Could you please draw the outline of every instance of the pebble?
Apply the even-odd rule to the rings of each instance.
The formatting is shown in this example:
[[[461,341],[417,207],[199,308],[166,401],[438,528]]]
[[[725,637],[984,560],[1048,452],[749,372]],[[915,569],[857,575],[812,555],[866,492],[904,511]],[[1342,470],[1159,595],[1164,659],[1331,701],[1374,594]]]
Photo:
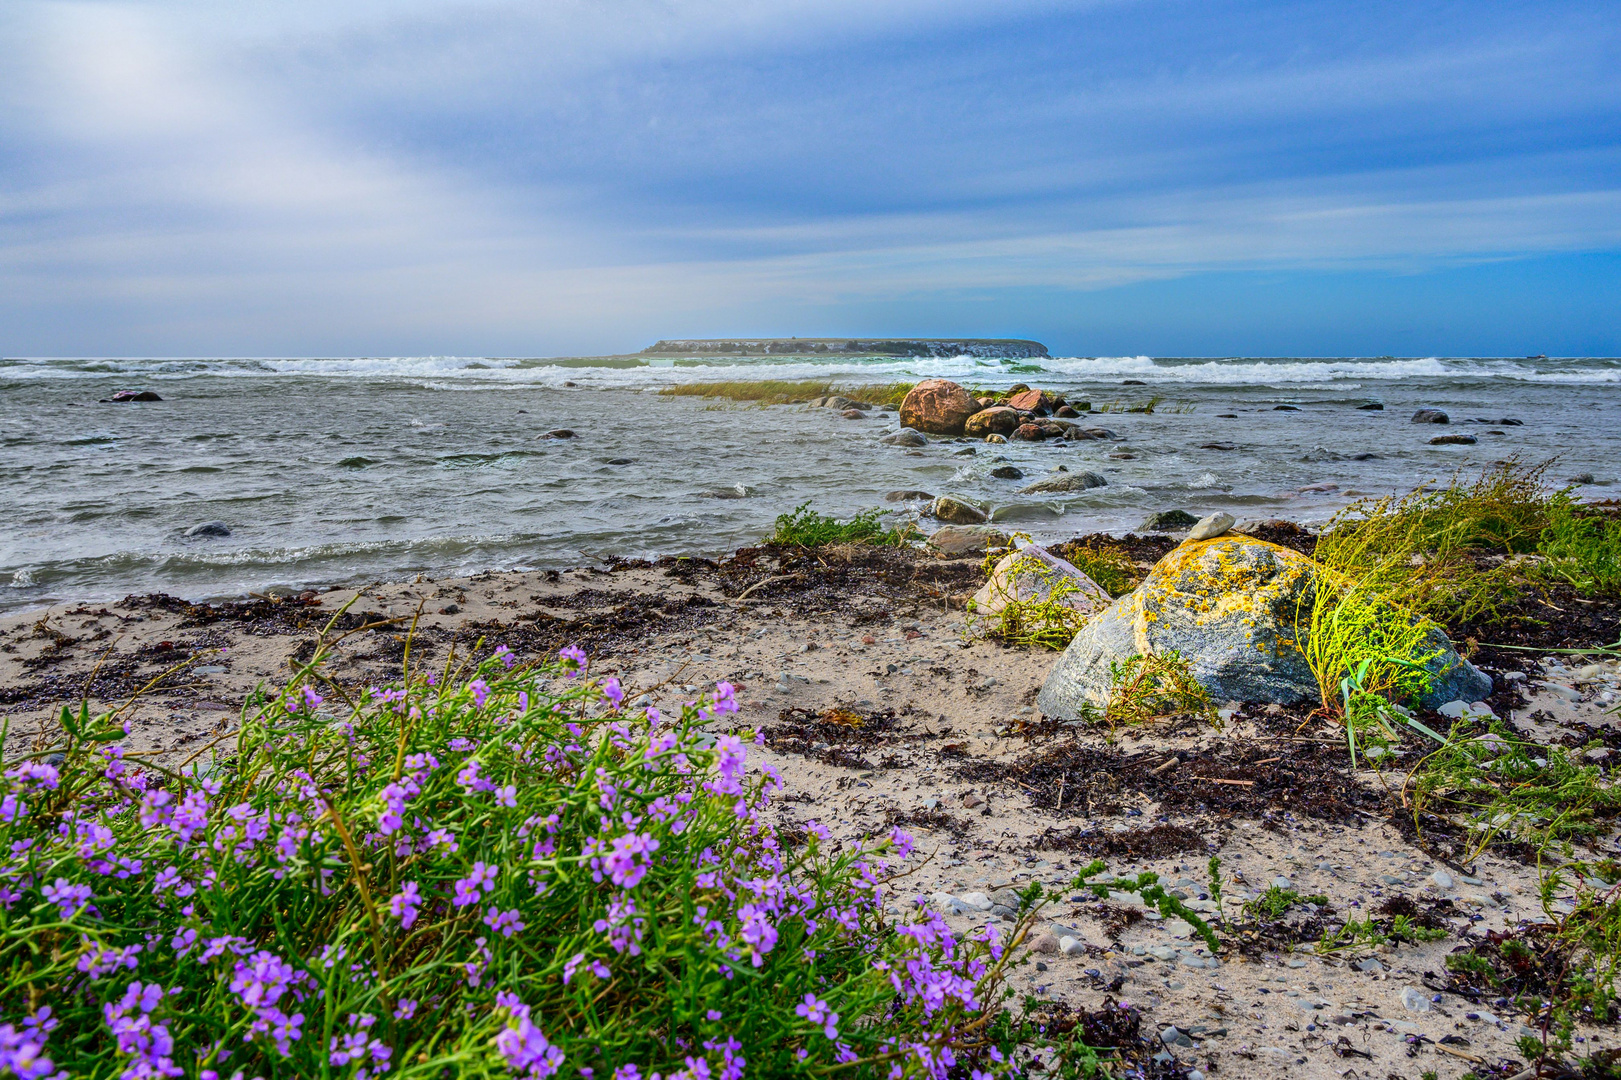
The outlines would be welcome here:
[[[1430,875],[1430,881],[1438,888],[1444,890],[1448,890],[1453,888],[1455,884],[1454,878],[1444,870],[1439,870]]]
[[[1400,1001],[1403,1007],[1410,1011],[1419,1012],[1427,1012],[1431,1010],[1432,1004],[1429,997],[1421,992],[1411,987],[1402,989],[1400,996]]]
[[[1060,942],[1058,938],[1048,932],[1035,936],[1031,943],[1032,951],[1043,954],[1053,954],[1058,952],[1060,948]]]
[[[1366,973],[1377,974],[1385,972],[1387,969],[1377,958],[1369,957],[1354,964],[1355,969]]]
[[[1580,692],[1571,687],[1556,683],[1544,683],[1544,689],[1556,696],[1571,702],[1579,702],[1582,696]]]
[[[1064,955],[1069,956],[1082,954],[1086,952],[1085,942],[1072,936],[1063,936],[1058,941],[1058,950]]]
[[[988,911],[993,907],[993,903],[987,895],[981,892],[966,893],[960,898],[962,902],[983,911]]]

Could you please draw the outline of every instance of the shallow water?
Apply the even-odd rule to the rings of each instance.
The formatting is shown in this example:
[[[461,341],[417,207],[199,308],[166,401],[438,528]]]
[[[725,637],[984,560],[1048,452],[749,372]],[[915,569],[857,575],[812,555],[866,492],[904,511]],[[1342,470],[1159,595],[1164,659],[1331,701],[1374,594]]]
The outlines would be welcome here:
[[[883,492],[905,487],[991,502],[1012,525],[1041,538],[1137,527],[1149,511],[1168,509],[1315,520],[1364,494],[1385,494],[1518,455],[1530,463],[1556,456],[1552,479],[1594,473],[1584,497],[1613,497],[1621,451],[1621,360],[1387,359],[1175,360],[1140,357],[1044,359],[1033,365],[958,359],[689,361],[390,358],[274,360],[0,360],[0,512],[0,609],[157,591],[199,598],[259,589],[510,568],[573,566],[610,555],[719,554],[761,537],[777,515],[803,502],[841,516],[882,503]],[[1153,415],[1112,411],[1093,420],[1126,436],[1123,441],[992,445],[942,440],[916,452],[878,444],[897,425],[893,413],[851,422],[831,410],[737,405],[655,393],[660,386],[710,379],[756,378],[888,382],[933,376],[990,388],[1020,381],[1119,410],[1160,398]],[[1056,498],[1016,494],[1057,465],[1103,472],[1108,487]],[[96,404],[123,387],[159,391],[161,403]],[[1412,425],[1409,416],[1422,405],[1448,410],[1452,426]],[[185,538],[188,526],[224,520],[229,538]],[[1477,446],[1430,447],[1433,435],[1474,433]],[[1025,480],[990,479],[990,469],[1010,462],[1026,472]],[[540,441],[535,436],[563,426],[580,432],[574,441]],[[1519,418],[1521,427],[1459,422]],[[1356,409],[1372,399],[1387,405],[1382,413]]]

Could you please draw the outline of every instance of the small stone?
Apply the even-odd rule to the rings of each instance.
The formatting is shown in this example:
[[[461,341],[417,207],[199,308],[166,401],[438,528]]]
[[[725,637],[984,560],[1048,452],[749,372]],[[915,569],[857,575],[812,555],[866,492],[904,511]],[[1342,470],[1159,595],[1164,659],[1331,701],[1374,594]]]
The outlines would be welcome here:
[[[1579,702],[1582,696],[1580,692],[1572,687],[1550,682],[1544,684],[1544,689],[1556,696],[1571,702]]]
[[[1356,970],[1366,973],[1375,974],[1383,973],[1387,969],[1377,958],[1369,957],[1357,962],[1353,965]]]
[[[1063,955],[1070,956],[1086,953],[1086,943],[1082,940],[1069,935],[1060,938],[1058,944],[1059,950]]]
[[[990,898],[982,892],[965,893],[960,899],[963,903],[982,911],[989,911],[994,905]]]
[[[104,401],[115,403],[140,402],[156,402],[164,400],[154,391],[137,391],[125,390],[116,392],[108,399]]]
[[[1036,936],[1031,943],[1031,951],[1047,955],[1058,953],[1061,945],[1059,939],[1051,933],[1043,933]]]
[[[1419,1012],[1431,1012],[1432,1004],[1428,996],[1413,988],[1408,987],[1401,990],[1400,1001],[1403,1007],[1410,1011]]]
[[[904,429],[881,438],[878,442],[888,445],[910,447],[922,447],[928,445],[928,439],[920,432],[910,429]]]
[[[1045,962],[1038,961],[1035,966],[1036,970],[1039,972],[1045,972],[1049,969]]]
[[[1293,884],[1289,878],[1281,876],[1273,878],[1272,885],[1280,889],[1293,889]]]
[[[973,793],[968,793],[963,798],[962,802],[964,807],[971,809],[983,805],[985,800]]]
[[[1443,870],[1439,870],[1430,875],[1430,881],[1438,888],[1444,890],[1451,890],[1455,885],[1455,880],[1450,874]]]
[[[1007,438],[1001,434],[993,433],[985,436],[985,442],[993,444],[1006,444]]]
[[[1231,530],[1236,521],[1232,515],[1225,512],[1218,511],[1202,519],[1191,528],[1186,539],[1190,541],[1199,541],[1222,536]]]

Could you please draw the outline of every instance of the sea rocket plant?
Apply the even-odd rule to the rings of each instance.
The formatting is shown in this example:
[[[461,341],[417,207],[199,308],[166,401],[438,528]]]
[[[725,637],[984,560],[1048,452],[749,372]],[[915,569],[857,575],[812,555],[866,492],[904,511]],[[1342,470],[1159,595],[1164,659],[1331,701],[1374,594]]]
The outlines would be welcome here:
[[[15,949],[0,1006],[0,1077],[192,1077],[441,1075],[720,1080],[842,1070],[856,1076],[944,1076],[961,1061],[989,1075],[1009,1072],[1012,1061],[989,1044],[982,1013],[1008,959],[994,932],[962,940],[926,907],[897,922],[888,914],[890,861],[909,855],[911,839],[900,833],[840,849],[815,821],[792,847],[765,816],[777,778],[748,766],[748,736],[728,729],[738,705],[727,683],[670,718],[627,707],[618,681],[589,682],[582,650],[530,667],[504,648],[454,679],[409,675],[397,685],[319,694],[308,681],[259,698],[230,753],[180,769],[153,769],[113,745],[123,733],[112,722],[72,727],[57,747],[12,762],[0,776],[0,927]]]

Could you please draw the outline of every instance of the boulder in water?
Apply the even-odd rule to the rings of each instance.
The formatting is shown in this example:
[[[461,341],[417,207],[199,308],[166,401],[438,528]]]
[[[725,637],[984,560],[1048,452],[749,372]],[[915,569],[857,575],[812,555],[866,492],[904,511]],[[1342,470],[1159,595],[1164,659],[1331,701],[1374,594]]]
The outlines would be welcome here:
[[[988,518],[982,510],[962,500],[949,496],[940,496],[933,503],[931,509],[932,514],[941,520],[955,524],[968,525],[984,523]]]
[[[197,524],[185,530],[184,535],[188,537],[205,537],[218,538],[232,536],[232,530],[224,521],[210,521]]]
[[[1108,485],[1106,478],[1096,472],[1085,471],[1077,473],[1058,473],[1038,481],[1021,489],[1018,494],[1064,493],[1088,490]]]
[[[158,402],[164,400],[155,392],[147,390],[143,391],[124,390],[116,392],[108,399],[103,400],[109,403],[146,402]]]
[[[936,497],[928,492],[915,489],[901,489],[887,492],[883,497],[886,502],[895,502],[919,500],[931,501]]]
[[[1020,419],[1019,413],[1013,409],[1005,406],[994,406],[975,413],[966,420],[964,428],[965,434],[976,437],[992,433],[1007,434],[1019,427]]]
[[[920,447],[928,445],[928,439],[921,432],[908,428],[885,436],[880,439],[880,443],[888,445],[910,447]]]
[[[1154,513],[1140,527],[1146,532],[1178,531],[1190,528],[1200,520],[1191,514],[1180,509]]]
[[[900,409],[901,425],[928,433],[954,436],[963,434],[965,421],[976,411],[976,405],[966,390],[957,383],[942,379],[927,379],[918,383],[903,399]]]
[[[1435,437],[1429,440],[1429,445],[1475,445],[1478,440],[1474,435],[1456,434]]]
[[[1414,413],[1411,423],[1422,423],[1445,424],[1449,423],[1449,415],[1442,410],[1430,408],[1423,408]]]

